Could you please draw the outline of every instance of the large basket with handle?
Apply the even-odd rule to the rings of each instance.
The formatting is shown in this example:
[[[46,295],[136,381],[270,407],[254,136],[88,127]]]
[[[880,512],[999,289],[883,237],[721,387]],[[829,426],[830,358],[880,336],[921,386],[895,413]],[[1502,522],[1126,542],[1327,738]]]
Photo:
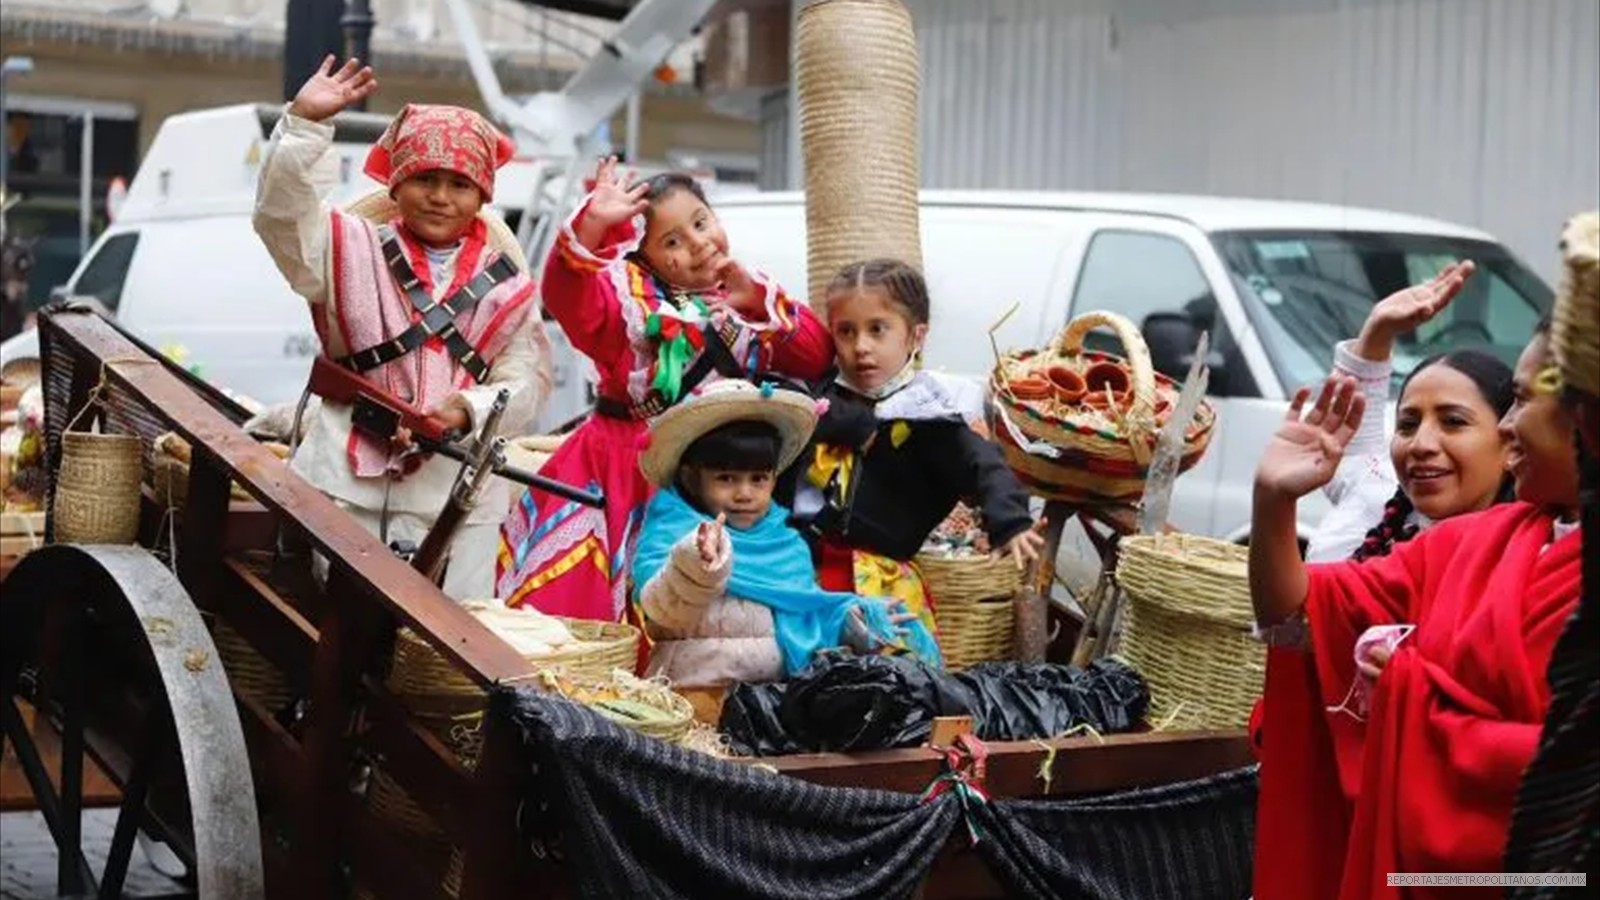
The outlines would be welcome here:
[[[1002,354],[992,374],[991,391],[999,418],[994,438],[1017,476],[1031,491],[1047,498],[1078,502],[1128,502],[1141,496],[1157,436],[1176,404],[1180,386],[1153,368],[1147,346],[1133,322],[1112,312],[1088,312],[1073,319],[1048,348]],[[1204,400],[1186,430],[1180,472],[1197,464],[1210,440],[1216,420],[1214,409]],[[1126,358],[1083,348],[1084,338],[1091,330],[1104,327],[1114,332],[1126,352]]]

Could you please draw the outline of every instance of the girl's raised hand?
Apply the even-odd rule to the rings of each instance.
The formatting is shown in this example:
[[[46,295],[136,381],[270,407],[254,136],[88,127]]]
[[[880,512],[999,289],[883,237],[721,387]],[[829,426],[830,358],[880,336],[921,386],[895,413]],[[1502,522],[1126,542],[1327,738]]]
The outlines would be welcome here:
[[[596,228],[607,229],[628,221],[649,209],[649,202],[644,198],[649,189],[647,181],[628,186],[628,173],[620,172],[616,156],[608,156],[599,163],[595,176],[595,185],[587,208],[586,217]]]
[[[1428,281],[1401,290],[1384,298],[1374,305],[1357,340],[1355,351],[1361,358],[1377,361],[1387,360],[1391,356],[1395,338],[1430,320],[1449,305],[1476,270],[1475,262],[1468,260],[1450,264]]]
[[[1269,443],[1258,465],[1255,484],[1280,496],[1297,499],[1327,484],[1334,474],[1345,449],[1358,428],[1365,409],[1365,397],[1357,391],[1355,379],[1337,376],[1328,378],[1310,412],[1303,410],[1311,392],[1305,387],[1297,392],[1282,424]]]
[[[313,121],[322,121],[371,95],[377,88],[377,82],[370,66],[362,66],[358,60],[350,59],[335,72],[332,68],[336,56],[329,54],[315,73],[302,85],[288,109],[289,114]]]
[[[751,316],[764,313],[765,305],[764,291],[757,285],[747,269],[734,259],[728,256],[718,267],[715,274],[723,286],[725,298],[722,304],[742,315]]]
[[[702,522],[698,527],[696,537],[696,546],[702,562],[707,569],[715,568],[720,559],[725,538],[725,529],[726,515],[719,513],[715,520]]]

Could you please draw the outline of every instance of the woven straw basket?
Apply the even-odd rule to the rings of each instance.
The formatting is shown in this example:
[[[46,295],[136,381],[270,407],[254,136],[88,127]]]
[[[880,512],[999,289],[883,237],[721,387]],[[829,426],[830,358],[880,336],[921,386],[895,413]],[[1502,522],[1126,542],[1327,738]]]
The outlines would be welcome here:
[[[800,9],[796,38],[796,76],[805,177],[809,296],[814,308],[821,309],[827,285],[844,266],[871,258],[888,256],[921,269],[917,109],[919,86],[917,51],[911,16],[899,0],[817,0]]]
[[[150,470],[152,491],[157,503],[164,508],[181,509],[186,505],[191,464],[163,449],[169,441],[179,440],[175,434],[167,433],[156,438],[151,449]],[[252,497],[237,481],[230,482],[230,500],[249,501]]]
[[[1189,728],[1244,728],[1264,685],[1265,647],[1252,635],[1253,615],[1247,576],[1248,550],[1242,546],[1190,534],[1133,536],[1122,539],[1117,578],[1126,594],[1126,617],[1118,653],[1146,679],[1151,695],[1149,721]]]
[[[229,683],[240,693],[259,703],[270,713],[276,713],[288,706],[292,696],[289,684],[283,673],[254,648],[242,635],[226,623],[215,621],[212,628],[212,634]]]
[[[1010,559],[991,559],[986,556],[956,556],[923,552],[914,559],[935,606],[941,651],[947,669],[961,670],[981,662],[1009,659],[1014,657],[1014,595],[1021,586],[1021,574]]]
[[[1072,320],[1049,349],[1003,354],[992,375],[991,392],[1002,419],[995,429],[995,439],[1012,469],[1031,491],[1046,498],[1077,502],[1130,501],[1141,496],[1157,434],[1177,399],[1178,385],[1152,368],[1147,346],[1137,328],[1128,319],[1110,312],[1089,312]],[[1130,390],[1110,408],[1095,408],[1082,400],[1067,404],[1056,395],[1019,397],[1012,387],[1028,382],[1049,384],[1048,373],[1064,369],[1081,379],[1089,369],[1109,364],[1124,371]],[[1186,432],[1180,472],[1197,464],[1211,438],[1216,412],[1204,400]],[[1083,340],[1090,331],[1101,326],[1113,330],[1127,353],[1126,359],[1083,349]],[[1013,427],[1027,443],[1042,443],[1055,449],[1056,457],[1027,451],[1012,432]]]
[[[56,540],[61,543],[96,544],[126,544],[136,541],[139,523],[144,456],[141,439],[135,435],[80,432],[67,430],[61,434],[61,459],[57,475],[53,511]]]
[[[1552,340],[1565,384],[1594,397],[1600,397],[1600,213],[1588,212],[1573,217],[1565,226],[1560,243],[1564,266],[1563,277],[1553,311]]]
[[[393,662],[385,685],[424,727],[446,744],[465,767],[474,769],[481,751],[481,725],[488,701],[486,693],[407,627],[397,631]],[[633,671],[642,633],[628,624],[562,618],[570,633],[584,643],[529,660],[540,668],[552,668],[579,678],[600,679],[617,667]],[[366,797],[376,819],[427,844],[443,844],[445,831],[412,799],[398,783],[379,766],[374,768]],[[452,848],[442,887],[449,897],[459,896],[460,851]]]

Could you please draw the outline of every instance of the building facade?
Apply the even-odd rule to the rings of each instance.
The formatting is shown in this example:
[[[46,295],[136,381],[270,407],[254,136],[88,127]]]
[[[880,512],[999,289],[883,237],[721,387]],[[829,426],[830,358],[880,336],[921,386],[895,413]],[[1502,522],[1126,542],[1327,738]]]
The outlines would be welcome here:
[[[1555,236],[1565,216],[1600,203],[1600,163],[1593,138],[1600,129],[1600,3],[1591,0],[910,0],[922,65],[920,172],[927,187],[1184,192],[1318,201],[1398,210],[1473,225],[1493,232],[1547,278],[1556,274]],[[793,110],[784,72],[744,111],[763,126],[763,185],[776,188],[801,184]],[[745,13],[778,24],[802,5],[744,0]]]

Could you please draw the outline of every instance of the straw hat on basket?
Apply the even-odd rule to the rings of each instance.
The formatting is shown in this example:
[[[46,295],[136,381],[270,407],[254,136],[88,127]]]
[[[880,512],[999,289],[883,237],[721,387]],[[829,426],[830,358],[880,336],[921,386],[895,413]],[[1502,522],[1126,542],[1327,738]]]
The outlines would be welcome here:
[[[1566,223],[1560,241],[1564,271],[1554,308],[1552,333],[1554,352],[1565,384],[1592,397],[1600,397],[1600,212],[1587,212],[1575,216]]]
[[[695,441],[712,430],[734,421],[751,420],[766,422],[776,428],[780,437],[779,471],[786,469],[801,453],[815,428],[818,412],[816,400],[798,392],[773,388],[770,384],[758,387],[746,381],[729,379],[707,385],[661,415],[651,424],[648,445],[641,454],[640,465],[646,478],[660,487],[673,482],[682,454]]]

